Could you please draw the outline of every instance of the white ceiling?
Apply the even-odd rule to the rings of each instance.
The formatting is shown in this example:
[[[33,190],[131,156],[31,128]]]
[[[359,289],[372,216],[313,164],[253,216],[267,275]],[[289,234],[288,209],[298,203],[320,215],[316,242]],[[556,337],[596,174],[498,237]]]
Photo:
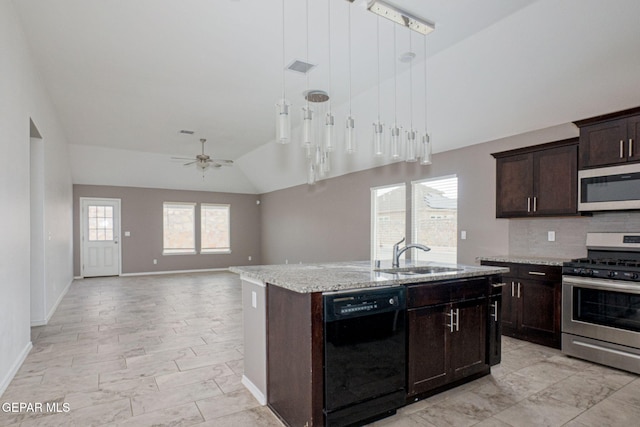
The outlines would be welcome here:
[[[281,0],[14,0],[32,49],[69,140],[74,183],[261,193],[305,182],[304,157],[300,148],[274,144],[274,105],[282,92],[282,65],[298,58],[319,64],[306,78],[286,71],[286,95],[294,105],[295,124],[306,88],[329,90],[339,125],[344,121],[349,90],[348,7],[352,12],[352,108],[359,130],[360,152],[351,159],[336,151],[332,176],[389,162],[372,158],[366,144],[377,113],[376,18],[362,6],[363,0],[352,5],[344,0],[309,0],[309,46],[307,55],[305,1],[285,0],[285,53],[283,62]],[[640,3],[636,0],[396,0],[394,4],[436,23],[436,31],[427,37],[428,119],[436,153],[640,105],[640,27],[636,24]],[[424,128],[424,39],[382,19],[380,26],[381,119],[389,125],[394,117],[394,31],[396,27],[396,56],[412,47],[418,56],[413,69],[413,115],[416,126]],[[198,138],[207,138],[206,152],[214,157],[235,159],[236,166],[202,173],[171,160],[172,156],[191,156],[200,152]],[[398,122],[409,125],[409,72],[406,64],[398,63]],[[331,8],[331,54],[329,58],[329,4]],[[195,136],[179,135],[181,129],[195,130]]]

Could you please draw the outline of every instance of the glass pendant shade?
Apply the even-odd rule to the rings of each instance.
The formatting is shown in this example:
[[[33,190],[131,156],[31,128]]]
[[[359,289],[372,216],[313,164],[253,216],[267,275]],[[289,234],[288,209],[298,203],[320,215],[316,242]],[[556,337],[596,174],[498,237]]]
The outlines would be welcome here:
[[[323,153],[322,162],[322,171],[324,175],[327,175],[331,170],[331,156],[329,152],[325,152]]]
[[[302,138],[301,142],[304,146],[308,146],[313,145],[313,109],[308,106],[302,108],[303,115],[302,116],[303,121],[302,126]]]
[[[346,118],[345,137],[345,149],[347,153],[356,153],[356,142],[355,127],[355,123],[354,118],[350,116]]]
[[[401,155],[400,150],[401,152],[401,130],[396,124],[390,130],[390,149],[391,153],[390,154],[392,159],[399,159]]]
[[[425,132],[421,139],[421,153],[420,164],[424,165],[428,165],[432,164],[432,148],[429,134]]]
[[[380,157],[384,155],[384,128],[383,124],[378,121],[378,122],[373,123],[373,148],[375,156]]]
[[[335,121],[334,116],[328,111],[325,118],[325,132],[324,149],[328,152],[334,151],[335,147],[335,125],[334,127]]]
[[[417,134],[414,129],[410,129],[407,133],[406,154],[406,162],[416,162],[418,159],[417,150],[418,152]]]
[[[308,185],[312,185],[316,183],[316,167],[314,163],[312,162],[308,162],[307,177],[307,183]]]
[[[278,143],[285,144],[289,143],[291,139],[291,128],[290,105],[286,99],[282,99],[275,105],[276,109],[276,140]]]

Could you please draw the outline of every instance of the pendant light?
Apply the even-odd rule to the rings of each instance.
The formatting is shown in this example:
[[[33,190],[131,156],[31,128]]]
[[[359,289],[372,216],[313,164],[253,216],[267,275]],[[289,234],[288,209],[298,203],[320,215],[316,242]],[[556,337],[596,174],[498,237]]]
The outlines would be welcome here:
[[[424,96],[425,108],[424,106],[425,116],[424,120],[425,122],[425,131],[421,139],[421,154],[420,163],[423,165],[428,165],[432,164],[432,147],[428,131],[427,112],[427,48],[426,35],[424,38]]]
[[[327,155],[323,157],[328,157],[328,153],[334,151],[335,131],[335,119],[332,113],[331,102],[330,97],[328,101],[327,111],[325,117],[324,150]],[[329,94],[332,94],[332,83],[331,44],[331,0],[327,0],[328,16],[328,88]],[[323,172],[328,172],[328,166],[323,166]]]
[[[396,26],[394,25],[393,43],[394,43],[393,53],[394,73],[394,123],[390,131],[390,144],[391,158],[395,160],[399,159],[401,156],[401,145],[402,141],[401,137],[402,133],[400,128],[397,123],[397,67],[396,60],[397,62],[396,53]]]
[[[384,127],[380,120],[380,27],[380,18],[378,15],[377,20],[377,114],[377,121],[373,123],[373,146],[374,156],[381,157],[384,155]]]
[[[285,7],[284,0],[282,0],[282,97],[276,105],[276,141],[282,144],[288,144],[291,139],[291,130],[290,103],[286,100],[285,75]]]
[[[349,114],[345,123],[345,149],[348,154],[356,153],[355,121],[352,115],[352,79],[351,40],[351,7],[349,4],[348,9],[348,44],[349,78]]]
[[[406,135],[406,162],[416,162],[418,159],[417,151],[418,147],[417,140],[417,134],[413,126],[413,57],[408,54],[409,66],[409,81],[410,125]],[[412,54],[412,31],[409,29],[409,53]]]
[[[313,146],[315,141],[313,129],[313,121],[314,111],[310,104],[309,75],[308,73],[306,74],[307,80],[307,91],[305,95],[306,101],[306,106],[302,107],[302,137],[301,141],[302,147],[308,150],[307,151],[307,159],[313,155],[313,150],[308,149]],[[306,62],[309,63],[309,0],[306,0],[306,7],[305,11],[306,15]]]

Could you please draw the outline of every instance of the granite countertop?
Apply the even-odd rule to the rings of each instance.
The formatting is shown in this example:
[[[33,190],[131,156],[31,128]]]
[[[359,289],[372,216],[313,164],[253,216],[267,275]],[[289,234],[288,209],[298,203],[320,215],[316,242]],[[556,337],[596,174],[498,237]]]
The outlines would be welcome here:
[[[424,274],[402,274],[377,271],[370,261],[359,261],[355,262],[346,262],[306,264],[265,265],[255,266],[232,266],[229,270],[244,277],[255,279],[273,285],[301,293],[323,292],[383,286],[402,285],[482,276],[507,273],[509,269],[500,267],[480,266],[426,262],[405,265],[401,267],[444,267],[456,270]],[[383,263],[381,269],[390,267]]]
[[[507,263],[530,264],[535,265],[558,266],[562,266],[564,262],[570,261],[570,259],[558,258],[536,257],[526,256],[508,255],[503,256],[495,256],[477,257],[476,260],[481,261],[502,262]]]

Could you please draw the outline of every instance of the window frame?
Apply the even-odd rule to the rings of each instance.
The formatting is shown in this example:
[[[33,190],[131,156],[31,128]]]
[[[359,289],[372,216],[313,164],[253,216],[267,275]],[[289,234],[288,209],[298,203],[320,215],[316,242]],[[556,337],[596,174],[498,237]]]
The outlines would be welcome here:
[[[429,246],[429,242],[418,242],[418,227],[416,223],[418,219],[415,187],[417,184],[421,184],[433,181],[438,181],[456,178],[456,193],[459,193],[459,176],[456,174],[451,174],[434,177],[432,177],[411,181],[411,219],[410,230],[411,238],[413,243],[422,243]],[[458,207],[459,203],[459,197],[456,197],[456,230],[454,234],[455,248],[455,261],[452,262],[457,264],[458,258],[458,217],[457,215],[459,211]],[[419,259],[420,254],[418,256]]]
[[[375,213],[377,209],[376,198],[376,191],[388,188],[393,189],[403,187],[405,192],[405,235],[406,233],[407,220],[406,216],[407,212],[406,208],[407,182],[401,182],[401,183],[372,187],[370,187],[370,219],[371,223],[370,234],[370,260],[377,260],[376,256],[377,252],[375,244],[377,229],[377,222]]]
[[[231,253],[231,215],[230,213],[231,205],[229,204],[211,203],[200,203],[200,254],[227,254]],[[228,247],[219,249],[213,248],[203,248],[203,238],[204,232],[203,223],[204,217],[203,212],[206,207],[213,207],[218,208],[222,207],[226,208],[227,220]]]
[[[175,255],[190,255],[197,254],[196,227],[196,207],[197,203],[191,202],[163,202],[163,242],[162,255],[172,256]],[[165,223],[165,209],[168,207],[172,207],[174,206],[191,206],[193,213],[192,231],[193,237],[193,248],[185,249],[167,249],[165,246],[166,224]]]

